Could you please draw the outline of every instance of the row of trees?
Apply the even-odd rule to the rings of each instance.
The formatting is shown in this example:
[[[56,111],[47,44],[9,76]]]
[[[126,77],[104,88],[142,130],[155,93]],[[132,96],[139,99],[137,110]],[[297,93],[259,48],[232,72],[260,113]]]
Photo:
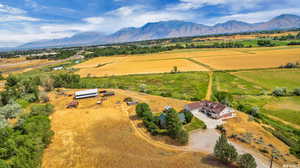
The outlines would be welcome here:
[[[164,112],[166,115],[165,121],[166,123],[166,128],[163,128],[160,122],[160,120],[158,116],[153,116],[153,115],[150,108],[148,104],[144,103],[141,103],[136,106],[136,112],[137,116],[143,119],[143,122],[145,126],[152,135],[167,135],[174,139],[179,143],[182,144],[186,144],[188,141],[188,134],[183,128],[183,126],[178,117],[178,113],[172,108],[164,110]],[[186,114],[186,118],[187,122],[191,122],[193,116]]]
[[[279,97],[288,96],[300,96],[300,88],[296,88],[291,92],[289,93],[287,89],[288,88],[283,88],[277,87],[279,88],[276,88],[273,90],[272,95]]]
[[[273,40],[277,40],[282,41],[291,40],[300,39],[300,33],[299,33],[296,35],[289,34],[285,36],[279,36],[278,38],[278,36],[273,38]]]
[[[251,154],[248,153],[240,155],[238,153],[233,145],[229,144],[225,134],[221,134],[221,135],[216,143],[215,147],[214,148],[214,153],[215,157],[219,159],[221,161],[227,164],[237,162],[238,166],[241,168],[256,168],[257,166],[256,162],[254,158]]]

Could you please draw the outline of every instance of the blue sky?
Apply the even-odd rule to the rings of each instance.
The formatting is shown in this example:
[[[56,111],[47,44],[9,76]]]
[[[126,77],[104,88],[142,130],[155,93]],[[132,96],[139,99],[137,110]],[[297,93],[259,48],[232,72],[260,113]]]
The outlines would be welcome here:
[[[230,20],[238,20],[252,23],[265,21],[278,15],[287,13],[300,15],[300,5],[299,0],[109,0],[15,0],[0,0],[0,47],[13,47],[24,43],[38,40],[58,38],[69,37],[79,32],[92,31],[98,31],[107,34],[112,33],[122,28],[129,27],[139,27],[148,22],[164,21],[169,20],[184,20],[209,25]]]

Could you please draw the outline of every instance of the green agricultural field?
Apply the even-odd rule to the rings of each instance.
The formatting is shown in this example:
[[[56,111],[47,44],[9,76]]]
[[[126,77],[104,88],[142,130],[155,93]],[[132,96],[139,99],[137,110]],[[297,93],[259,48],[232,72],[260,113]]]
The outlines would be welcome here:
[[[218,91],[223,91],[228,92],[232,94],[239,95],[258,95],[263,93],[265,89],[262,87],[258,85],[247,81],[238,77],[225,72],[218,72],[214,73],[214,88]]]
[[[143,92],[149,94],[162,96],[167,97],[171,97],[179,99],[190,100],[200,100],[204,98],[206,94],[208,85],[209,77],[207,72],[190,72],[188,73],[182,73],[172,74],[168,73],[164,74],[138,75],[117,76],[97,78],[82,78],[78,87],[81,88],[117,88]]]
[[[272,90],[277,87],[285,87],[289,89],[290,90],[300,87],[300,69],[282,69],[278,70],[262,70],[256,71],[238,72],[232,73],[235,75],[241,78],[246,80],[257,84],[260,85],[265,88]]]
[[[300,125],[300,97],[281,97],[283,98],[278,98],[275,100],[265,105],[262,111],[263,113],[274,116],[290,123]]]

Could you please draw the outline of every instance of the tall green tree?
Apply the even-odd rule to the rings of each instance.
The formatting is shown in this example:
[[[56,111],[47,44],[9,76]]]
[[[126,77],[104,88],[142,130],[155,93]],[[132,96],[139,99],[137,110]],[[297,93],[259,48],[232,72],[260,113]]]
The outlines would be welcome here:
[[[238,154],[235,148],[230,144],[229,144],[227,139],[225,135],[223,133],[219,138],[214,148],[214,154],[217,158],[226,163],[228,163],[236,161]]]
[[[251,154],[247,153],[245,154],[244,154],[240,156],[239,156],[238,160],[238,164],[240,168],[256,168],[257,166],[256,162],[254,158]]]
[[[177,137],[182,128],[182,125],[179,118],[178,117],[176,110],[172,108],[171,108],[167,110],[165,110],[166,114],[166,125],[168,132],[169,136],[173,138],[174,140]]]

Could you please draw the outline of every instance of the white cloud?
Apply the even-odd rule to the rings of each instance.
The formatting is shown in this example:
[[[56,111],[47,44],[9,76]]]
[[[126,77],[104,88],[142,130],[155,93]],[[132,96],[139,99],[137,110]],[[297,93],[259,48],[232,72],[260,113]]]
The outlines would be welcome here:
[[[0,12],[8,14],[17,15],[24,14],[27,12],[23,10],[18,8],[14,8],[0,3]]]
[[[231,10],[238,11],[244,9],[249,9],[256,8],[259,4],[261,2],[271,1],[269,0],[180,0],[180,3],[168,7],[168,10],[180,10],[185,11],[193,9],[197,9],[205,6],[216,5],[227,5],[227,8],[230,8]]]
[[[231,20],[237,20],[246,22],[251,23],[263,22],[268,21],[272,18],[278,16],[282,14],[293,14],[300,15],[300,8],[290,8],[286,9],[277,9],[273,10],[256,12],[250,13],[237,14],[214,18],[209,22],[213,23],[217,23],[224,22]]]
[[[0,22],[14,22],[25,21],[34,22],[42,20],[40,19],[26,16],[14,15],[3,15],[5,16],[0,16]]]

